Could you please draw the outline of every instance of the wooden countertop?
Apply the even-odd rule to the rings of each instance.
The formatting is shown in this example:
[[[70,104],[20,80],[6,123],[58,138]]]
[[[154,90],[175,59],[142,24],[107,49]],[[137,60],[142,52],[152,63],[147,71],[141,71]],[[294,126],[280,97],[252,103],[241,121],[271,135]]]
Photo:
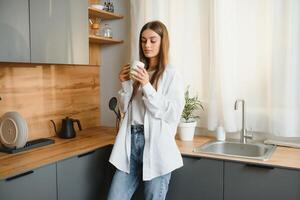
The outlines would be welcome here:
[[[116,135],[115,129],[110,127],[96,127],[92,128],[86,129],[77,134],[76,138],[70,139],[63,139],[56,137],[51,138],[55,140],[55,144],[50,145],[15,154],[0,153],[0,180],[32,169],[77,155],[88,152],[101,147],[114,143],[114,139]],[[235,161],[260,164],[288,168],[296,169],[300,170],[300,149],[281,147],[277,147],[271,158],[267,161],[263,161],[246,159],[214,155],[210,154],[196,153],[193,152],[193,148],[201,145],[213,139],[212,137],[196,136],[192,142],[188,142],[177,140],[178,146],[182,154],[192,156]]]
[[[45,146],[19,153],[13,154],[0,153],[0,180],[32,169],[61,160],[77,155],[88,152],[101,147],[111,144],[113,144],[115,136],[115,129],[107,127],[94,127],[96,128],[91,128],[78,132],[76,137],[71,139],[63,139],[56,137],[50,137],[55,140],[56,143]]]

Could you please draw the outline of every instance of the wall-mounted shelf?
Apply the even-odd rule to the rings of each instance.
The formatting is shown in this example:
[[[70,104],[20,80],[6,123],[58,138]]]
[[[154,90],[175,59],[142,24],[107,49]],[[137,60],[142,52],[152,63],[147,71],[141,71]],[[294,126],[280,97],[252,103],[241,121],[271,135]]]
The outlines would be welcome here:
[[[109,38],[98,36],[95,35],[99,32],[99,29],[96,28],[98,27],[93,27],[93,24],[99,24],[100,29],[102,24],[101,20],[116,20],[125,18],[122,15],[102,10],[92,7],[88,7],[88,11],[89,19],[91,24],[89,27],[89,63],[92,65],[100,65],[101,61],[100,60],[99,53],[100,55],[100,50],[103,46],[119,44],[123,43],[123,40],[117,40],[113,38]],[[100,4],[100,0],[88,0],[90,5],[93,4]]]
[[[119,14],[109,12],[102,10],[94,8],[89,7],[88,9],[89,13],[89,16],[96,17],[100,18],[104,20],[121,19],[124,17],[121,15],[117,15]]]
[[[94,36],[90,35],[89,38],[89,42],[101,44],[118,44],[123,43],[123,40],[117,40],[103,37],[99,36]]]

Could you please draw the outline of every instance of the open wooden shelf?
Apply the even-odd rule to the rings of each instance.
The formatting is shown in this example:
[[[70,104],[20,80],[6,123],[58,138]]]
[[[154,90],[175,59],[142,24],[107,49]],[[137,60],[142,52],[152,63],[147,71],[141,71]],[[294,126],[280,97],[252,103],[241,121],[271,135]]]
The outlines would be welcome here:
[[[122,19],[123,17],[124,16],[115,13],[109,12],[102,10],[94,8],[89,7],[88,9],[89,13],[89,16],[96,17],[100,18],[104,20],[118,19]]]
[[[117,40],[109,38],[102,37],[100,36],[96,36],[90,35],[89,38],[89,42],[101,44],[118,44],[123,43],[123,40]]]
[[[92,26],[92,24],[89,27],[89,34],[90,32],[89,39],[89,64],[92,65],[100,65],[101,62],[99,54],[101,54],[101,49],[103,46],[119,44],[123,43],[123,40],[116,40],[116,39],[99,36],[95,36],[94,34],[95,32],[95,28],[93,31]],[[88,13],[90,22],[93,23],[99,23],[100,29],[102,22],[102,20],[114,20],[121,19],[125,18],[122,15],[102,10],[92,7],[88,7]],[[90,5],[93,4],[100,4],[100,0],[88,0]],[[98,19],[102,19],[100,21],[100,23]]]

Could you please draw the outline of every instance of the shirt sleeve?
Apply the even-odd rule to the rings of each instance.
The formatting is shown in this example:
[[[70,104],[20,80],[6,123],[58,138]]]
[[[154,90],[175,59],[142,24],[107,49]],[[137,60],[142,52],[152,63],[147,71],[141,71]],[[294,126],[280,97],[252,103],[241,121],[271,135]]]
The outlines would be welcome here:
[[[133,89],[132,83],[129,79],[128,81],[123,81],[121,84],[122,86],[121,91],[120,89],[118,93],[119,99],[119,107],[121,112],[124,113],[126,112],[132,95]]]
[[[145,105],[146,109],[151,113],[153,117],[161,119],[169,123],[179,123],[184,106],[184,91],[182,79],[175,73],[170,82],[161,87],[169,87],[165,89],[167,91],[165,95],[163,95],[157,92],[150,83],[145,84],[142,89],[144,94],[143,98]]]

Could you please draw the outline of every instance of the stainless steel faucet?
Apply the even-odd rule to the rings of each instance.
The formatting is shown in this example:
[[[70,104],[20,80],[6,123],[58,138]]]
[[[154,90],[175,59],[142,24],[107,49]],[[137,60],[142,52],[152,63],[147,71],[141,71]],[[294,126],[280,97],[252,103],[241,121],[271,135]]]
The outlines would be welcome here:
[[[238,110],[238,103],[241,102],[242,104],[242,128],[240,132],[240,143],[246,143],[247,141],[247,139],[252,139],[252,136],[248,136],[247,133],[247,131],[245,127],[245,100],[241,99],[239,99],[235,101],[234,109],[237,110]]]

